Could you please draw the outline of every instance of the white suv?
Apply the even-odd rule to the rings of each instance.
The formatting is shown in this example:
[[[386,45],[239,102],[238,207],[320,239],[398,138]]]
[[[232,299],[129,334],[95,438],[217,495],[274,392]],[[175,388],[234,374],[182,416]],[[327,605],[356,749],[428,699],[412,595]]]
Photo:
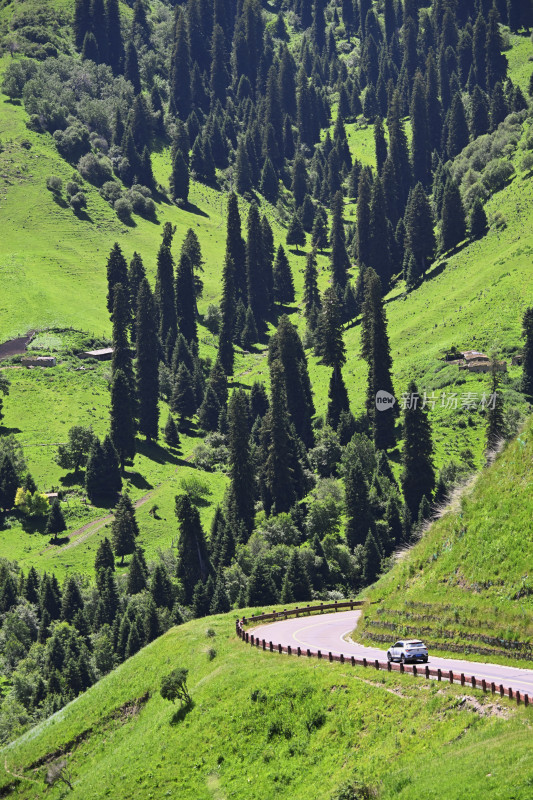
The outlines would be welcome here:
[[[398,660],[403,663],[409,661],[421,661],[426,664],[428,660],[428,652],[427,648],[421,640],[399,640],[387,651],[387,657],[388,661]]]

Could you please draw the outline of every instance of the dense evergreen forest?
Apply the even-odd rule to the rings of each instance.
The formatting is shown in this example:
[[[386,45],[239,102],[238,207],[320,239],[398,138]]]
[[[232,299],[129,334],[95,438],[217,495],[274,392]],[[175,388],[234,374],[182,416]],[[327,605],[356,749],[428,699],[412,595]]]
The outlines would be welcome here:
[[[86,467],[85,488],[90,502],[116,508],[111,537],[98,546],[93,581],[69,576],[61,587],[55,576],[5,562],[0,569],[2,671],[7,685],[0,715],[0,740],[7,740],[38,718],[48,715],[172,625],[232,608],[339,598],[363,589],[390,565],[395,549],[409,544],[459,476],[453,468],[436,473],[428,408],[415,402],[379,410],[374,399],[379,391],[394,395],[385,296],[401,279],[415,292],[437,256],[485,235],[488,225],[483,203],[509,179],[511,166],[502,157],[529,113],[530,99],[508,78],[502,26],[527,34],[533,25],[531,0],[381,0],[274,0],[187,0],[183,2],[130,2],[127,10],[116,0],[76,0],[70,41],[63,35],[38,35],[40,21],[21,27],[23,58],[12,58],[4,73],[3,92],[25,105],[33,131],[52,134],[57,151],[77,170],[66,187],[68,203],[79,213],[87,200],[77,174],[96,187],[124,222],[136,214],[151,218],[161,198],[187,208],[192,180],[226,192],[226,248],[220,255],[220,302],[203,321],[218,338],[217,357],[200,356],[197,302],[202,295],[204,259],[193,225],[178,249],[172,224],[163,225],[155,285],[150,285],[140,252],[128,263],[118,243],[107,258],[107,307],[113,330],[109,433],[102,441],[80,425],[57,456],[67,468]],[[164,446],[179,453],[180,433],[200,429],[211,457],[228,466],[229,488],[208,532],[203,531],[198,508],[203,498],[179,492],[175,507],[178,546],[149,564],[136,541],[138,530],[134,507],[123,487],[124,471],[142,440],[157,440],[162,401],[168,404]],[[0,508],[12,509],[22,488],[27,504],[39,494],[19,449],[6,436],[0,463]],[[366,412],[356,418],[350,409],[346,386],[344,328],[361,325],[362,357],[368,366]],[[233,375],[235,348],[250,349],[268,343],[268,381],[244,390]],[[303,259],[305,331],[299,331],[287,310],[296,297],[287,251],[305,247],[307,233],[312,246]],[[376,169],[365,166],[350,151],[345,125],[356,120],[373,127]],[[312,351],[330,371],[327,414],[317,418],[307,360]],[[152,173],[152,153],[169,145],[173,156],[168,195]],[[533,314],[525,316],[524,394],[532,396]],[[486,410],[488,448],[505,434],[503,409],[497,401]],[[330,252],[328,287],[318,291],[317,253]],[[47,533],[56,537],[65,529],[59,502],[49,511]],[[275,247],[269,212],[286,221],[286,242]],[[357,203],[355,222],[346,224],[344,208],[347,201]],[[117,580],[114,565],[128,556],[128,572]],[[48,189],[61,194],[62,180],[51,174]],[[499,377],[494,370],[491,388],[496,395]],[[408,395],[420,395],[413,381]]]

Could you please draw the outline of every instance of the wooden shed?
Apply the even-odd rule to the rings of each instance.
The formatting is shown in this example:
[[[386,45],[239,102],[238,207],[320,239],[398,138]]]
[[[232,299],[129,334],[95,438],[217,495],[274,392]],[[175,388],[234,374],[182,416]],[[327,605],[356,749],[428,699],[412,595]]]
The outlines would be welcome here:
[[[100,361],[106,361],[112,359],[113,352],[113,348],[103,348],[98,350],[80,352],[78,356],[83,359],[88,358],[93,358]]]

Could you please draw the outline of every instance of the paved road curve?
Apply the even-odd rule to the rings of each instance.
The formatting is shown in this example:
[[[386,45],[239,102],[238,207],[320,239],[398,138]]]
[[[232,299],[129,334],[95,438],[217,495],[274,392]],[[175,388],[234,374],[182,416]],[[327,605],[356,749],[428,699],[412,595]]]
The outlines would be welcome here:
[[[335,656],[341,654],[375,660],[386,661],[386,651],[375,647],[367,647],[344,639],[355,627],[362,611],[340,612],[285,620],[259,626],[250,632],[261,639],[285,646],[308,648],[315,653],[320,649],[324,655],[331,651]],[[447,672],[452,670],[456,673],[464,673],[467,677],[471,675],[512,688],[533,699],[533,671],[514,667],[452,659],[432,657],[430,652],[429,664],[432,669],[440,669]]]

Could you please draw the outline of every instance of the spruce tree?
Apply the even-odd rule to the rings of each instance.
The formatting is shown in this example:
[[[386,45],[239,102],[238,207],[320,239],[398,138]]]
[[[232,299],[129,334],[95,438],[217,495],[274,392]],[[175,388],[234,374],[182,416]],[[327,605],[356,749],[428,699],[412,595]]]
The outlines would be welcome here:
[[[394,445],[395,439],[395,418],[398,411],[393,404],[377,408],[377,393],[385,393],[394,397],[394,392],[391,375],[392,363],[387,327],[387,321],[383,302],[381,285],[378,275],[371,269],[366,269],[364,276],[364,299],[362,313],[362,355],[368,364],[367,403],[367,413],[372,426],[373,436],[376,448],[384,450]]]
[[[356,236],[358,261],[360,268],[370,266],[371,260],[371,231],[370,220],[371,212],[370,208],[371,202],[371,194],[370,173],[368,169],[363,169],[360,177],[358,190],[357,213],[357,223]]]
[[[195,312],[196,307],[195,296],[193,266],[190,258],[186,251],[186,248],[182,248],[176,273],[175,292],[176,313],[178,329],[189,344],[196,343],[198,339]]]
[[[415,260],[417,277],[425,274],[428,267],[434,258],[436,247],[436,240],[434,230],[434,220],[430,203],[422,184],[418,182],[410,196],[405,215],[405,244]]]
[[[388,148],[384,130],[383,121],[381,117],[377,117],[374,123],[374,138],[376,157],[376,162],[378,175],[380,175],[388,155]]]
[[[298,251],[298,245],[303,246],[305,245],[305,231],[303,227],[300,214],[298,212],[294,212],[291,219],[286,238],[287,244],[291,245],[295,245]]]
[[[114,504],[122,483],[118,459],[116,452],[110,438],[106,436],[103,445],[96,436],[91,446],[86,469],[85,487],[90,502],[95,505],[107,505]]]
[[[358,457],[354,461],[350,461],[345,473],[345,507],[347,519],[345,532],[347,544],[352,551],[357,545],[364,544],[367,536],[373,527],[373,521],[370,504],[368,484],[360,461]]]
[[[262,194],[270,203],[275,203],[278,197],[279,191],[279,181],[278,176],[270,158],[268,156],[264,162],[259,187]]]
[[[220,404],[213,388],[208,385],[204,398],[200,407],[198,410],[198,425],[205,431],[213,431],[217,430],[220,411]]]
[[[369,585],[376,580],[381,570],[381,559],[382,555],[373,533],[369,532],[365,541],[363,553],[362,566],[362,575],[364,584]]]
[[[92,32],[95,38],[98,47],[99,59],[101,63],[107,63],[109,54],[108,47],[109,47],[108,38],[107,23],[105,11],[104,0],[91,0],[91,7],[90,11]]]
[[[128,595],[137,594],[145,590],[147,585],[143,567],[136,550],[134,550],[128,571],[128,578],[126,586],[126,591]]]
[[[110,253],[107,263],[107,284],[108,288],[107,297],[107,308],[110,315],[112,315],[115,297],[114,292],[116,284],[121,284],[124,290],[129,291],[128,276],[128,266],[121,249],[117,242],[115,243]]]
[[[312,595],[311,583],[305,565],[297,548],[293,548],[289,560],[286,570],[283,582],[280,599],[283,604],[310,600]]]
[[[119,369],[124,373],[129,387],[132,401],[134,403],[134,386],[133,369],[130,348],[128,338],[128,330],[131,326],[131,308],[129,304],[129,298],[121,284],[116,284],[114,288],[114,302],[112,318],[113,328],[113,345],[112,366],[111,370],[113,377]]]
[[[251,573],[246,586],[246,605],[250,607],[259,606],[264,604],[271,605],[279,602],[279,595],[272,577],[272,571],[269,565],[259,556],[254,562]]]
[[[131,338],[132,343],[135,343],[136,329],[136,320],[138,305],[138,297],[141,284],[146,275],[145,270],[141,256],[136,252],[134,252],[128,271],[129,305],[132,315]]]
[[[77,611],[83,609],[84,604],[77,581],[73,576],[66,579],[63,589],[61,609],[61,620],[65,622],[72,623]]]
[[[248,404],[246,396],[242,390],[237,390],[231,396],[228,407],[228,420],[229,434],[228,438],[229,450],[230,476],[231,481],[228,500],[228,519],[235,530],[242,523],[247,534],[251,533],[253,527],[255,494],[254,477],[254,469],[251,457],[249,435]]]
[[[311,236],[311,241],[312,247],[321,252],[328,246],[328,235],[325,218],[320,212],[315,214]]]
[[[296,208],[298,208],[302,205],[304,198],[308,191],[308,177],[304,157],[298,152],[294,161],[292,172],[292,185],[291,187]]]
[[[346,249],[346,243],[343,216],[343,201],[342,192],[338,191],[333,199],[332,212],[331,239],[331,267],[333,282],[334,284],[344,290],[347,280],[347,270],[351,267]]]
[[[411,100],[410,115],[413,134],[411,147],[413,179],[415,183],[419,182],[424,186],[428,186],[430,179],[430,162],[431,154],[427,112],[426,90],[424,81],[421,72],[416,73]]]
[[[211,570],[206,544],[198,510],[191,502],[190,498],[186,495],[177,495],[175,501],[175,512],[178,520],[180,532],[177,555],[178,561],[176,576],[181,582],[183,587],[185,603],[190,604],[192,600],[194,589],[198,581],[205,582]]]
[[[122,566],[124,562],[124,556],[133,553],[135,549],[135,540],[138,533],[138,528],[132,503],[128,496],[123,494],[121,495],[116,507],[114,517],[111,528],[113,548],[116,557],[121,557],[120,565]]]
[[[490,107],[490,112],[491,130],[495,130],[505,119],[509,112],[508,106],[501,83],[497,83],[493,90]]]
[[[211,599],[209,611],[210,614],[224,614],[229,612],[231,607],[227,593],[224,580],[223,571],[218,571],[216,578],[214,591]]]
[[[6,511],[12,509],[15,503],[15,498],[17,490],[19,486],[19,482],[15,468],[12,459],[8,453],[4,453],[0,458],[0,508]]]
[[[157,260],[157,268],[154,298],[158,312],[159,324],[159,337],[162,343],[166,342],[169,334],[172,340],[175,340],[177,328],[175,299],[174,290],[174,261],[171,252],[170,247],[163,242],[159,248]]]
[[[466,216],[459,188],[453,179],[449,178],[446,184],[443,197],[442,211],[441,238],[441,248],[444,253],[455,248],[466,236]]]
[[[73,27],[75,44],[78,51],[81,51],[83,47],[86,34],[90,32],[91,21],[90,10],[90,0],[76,0],[74,11],[74,20]]]
[[[470,236],[474,239],[482,238],[488,232],[488,223],[487,216],[480,198],[476,198],[472,207],[469,223],[469,228]]]
[[[169,109],[172,114],[177,116],[182,120],[186,120],[191,110],[191,78],[189,46],[186,27],[186,17],[184,11],[180,11],[176,23],[170,70],[170,96]]]
[[[241,231],[241,222],[238,205],[238,200],[236,194],[231,192],[228,199],[226,241],[226,257],[230,257],[233,263],[234,275],[234,286],[235,296],[237,300],[242,299],[247,305],[246,264],[246,246]]]
[[[348,393],[344,381],[341,368],[333,370],[331,375],[328,392],[328,404],[326,416],[326,422],[332,429],[337,430],[342,415],[350,413]]]
[[[53,502],[48,515],[45,531],[45,536],[53,535],[54,544],[57,540],[57,534],[66,530],[66,524],[58,497]]]
[[[234,263],[228,251],[227,250],[222,275],[222,296],[220,305],[221,319],[219,338],[219,352],[218,356],[226,374],[229,375],[233,374],[234,356],[234,350],[233,343],[235,327],[235,268]]]
[[[155,355],[158,351],[158,341],[156,316],[154,300],[147,281],[144,277],[139,290],[136,323],[136,383],[138,426],[139,432],[149,440],[158,438],[158,427],[159,411],[158,407],[159,393],[159,384],[158,361]]]
[[[279,360],[283,368],[283,374],[288,412],[297,434],[306,447],[311,447],[314,442],[312,427],[312,417],[314,413],[314,409],[311,386],[304,349],[296,328],[291,322],[287,315],[283,315],[279,321],[277,331],[270,341],[269,348],[269,365],[275,360]]]
[[[478,85],[476,85],[472,94],[470,120],[470,128],[473,139],[488,133],[490,128],[489,105],[488,101],[485,95]]]
[[[271,386],[270,397],[270,408],[263,419],[261,434],[262,458],[261,489],[264,506],[268,513],[280,513],[289,511],[296,500],[300,498],[305,490],[302,470],[295,438],[292,434],[288,412],[282,364],[276,359],[270,365]]]
[[[487,87],[490,92],[497,83],[505,79],[507,71],[507,57],[502,53],[503,47],[503,41],[499,25],[499,13],[494,5],[488,15],[486,46],[486,65]]]
[[[258,341],[259,337],[254,315],[251,306],[246,309],[245,322],[241,336],[241,344],[244,350],[248,350]]]
[[[405,502],[413,520],[417,519],[421,501],[424,497],[430,502],[435,486],[435,476],[432,458],[433,448],[430,424],[427,411],[422,405],[415,381],[411,381],[407,390],[408,401],[404,413],[404,421],[403,425],[404,441],[402,456],[403,471],[401,481]]]
[[[249,193],[252,189],[252,177],[251,168],[244,137],[240,137],[238,145],[235,167],[235,187],[238,194],[243,195]]]
[[[462,98],[460,92],[456,92],[453,99],[450,114],[447,144],[447,154],[449,159],[452,159],[460,153],[469,143],[469,130]]]
[[[107,0],[106,8],[107,35],[109,47],[108,62],[112,68],[115,75],[120,73],[124,58],[124,45],[122,35],[118,0]]]
[[[134,43],[130,40],[127,45],[126,50],[124,66],[124,77],[132,84],[135,95],[139,95],[141,91],[141,83],[137,51]]]
[[[135,444],[135,428],[130,385],[123,371],[118,369],[114,374],[111,390],[110,421],[110,436],[119,458],[121,472],[124,474],[126,460],[131,459],[135,456],[136,449]]]
[[[106,536],[99,544],[97,550],[94,563],[94,568],[97,579],[97,583],[99,586],[99,580],[98,576],[100,571],[108,569],[114,570],[115,569],[113,552],[111,548],[110,540]]]
[[[274,267],[274,297],[276,301],[282,305],[293,303],[295,300],[295,292],[293,279],[289,261],[282,245],[280,243],[276,256]]]
[[[342,322],[340,306],[338,296],[334,287],[328,287],[324,293],[323,297],[320,330],[320,352],[323,364],[332,368],[337,371],[344,365],[346,361]]]
[[[268,294],[268,283],[266,271],[267,261],[264,246],[264,239],[261,221],[257,205],[254,201],[249,208],[247,227],[246,261],[248,301],[253,313],[258,330],[262,328],[268,316],[270,302]]]
[[[174,419],[170,413],[169,414],[165,425],[164,432],[165,441],[168,447],[175,448],[179,448],[180,444],[180,440],[178,430]]]
[[[172,172],[170,178],[170,193],[173,200],[179,202],[187,203],[189,194],[189,170],[187,162],[181,150],[179,148],[174,155],[172,166]]]
[[[192,375],[184,363],[181,363],[178,370],[175,380],[171,398],[171,410],[180,415],[181,422],[193,416],[196,410],[197,406],[193,385]]]
[[[308,324],[312,330],[316,325],[318,314],[321,308],[321,300],[317,282],[318,276],[316,264],[316,255],[314,250],[307,255],[304,277],[304,292],[303,296],[304,312]]]
[[[370,265],[376,272],[380,278],[385,292],[387,292],[392,271],[391,256],[388,238],[386,234],[387,227],[386,204],[381,179],[377,176],[372,185],[370,209],[370,244],[369,257]]]

